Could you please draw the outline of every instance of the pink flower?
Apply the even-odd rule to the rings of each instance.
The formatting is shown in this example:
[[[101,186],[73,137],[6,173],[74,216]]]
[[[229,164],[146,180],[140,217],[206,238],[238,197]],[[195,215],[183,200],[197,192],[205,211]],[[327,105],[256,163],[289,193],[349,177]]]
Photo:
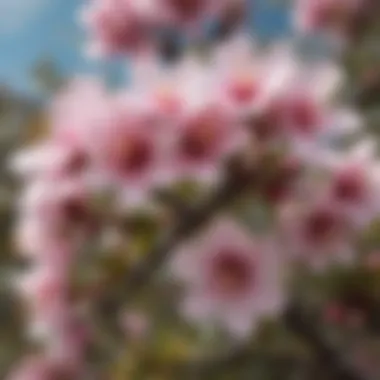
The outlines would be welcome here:
[[[83,367],[84,355],[90,340],[90,329],[72,313],[56,327],[54,334],[54,338],[47,342],[46,349],[48,356],[54,360],[65,363],[65,368],[70,369],[70,371],[74,373],[79,371]],[[73,306],[71,306],[72,310],[73,312]]]
[[[68,298],[68,290],[66,282],[66,277],[68,274],[66,268],[46,266],[41,265],[31,269],[31,271],[16,278],[15,283],[26,303],[28,316],[28,330],[31,337],[37,339],[54,340],[56,331],[63,325],[68,317],[69,309]]]
[[[49,117],[53,138],[66,140],[75,143],[80,143],[88,136],[88,132],[108,108],[111,98],[107,92],[102,82],[94,77],[88,77],[84,76],[73,79],[58,95],[53,101],[49,110]]]
[[[83,11],[82,21],[89,30],[93,40],[89,50],[91,55],[100,55],[134,53],[149,52],[157,39],[156,32],[163,29],[173,27],[193,33],[199,33],[205,21],[217,18],[227,12],[234,0],[141,0],[137,1],[131,0],[95,0]],[[244,1],[239,1],[239,8],[244,6]]]
[[[296,205],[288,205],[280,214],[280,218],[282,225],[282,230],[284,241],[284,246],[293,258],[300,261],[313,269],[320,270],[330,265],[352,263],[354,256],[352,249],[352,242],[354,229],[338,205],[329,201],[323,200],[306,201]]]
[[[217,18],[226,7],[233,1],[229,0],[156,0],[157,5],[157,9],[160,9],[165,21],[169,23],[173,23],[178,25],[181,27],[185,26],[198,27],[205,21],[210,18]]]
[[[73,181],[67,180],[59,182],[59,186],[57,188],[57,182],[49,181],[41,181],[32,183],[27,189],[21,198],[19,204],[25,217],[33,217],[42,220],[47,224],[64,229],[73,225],[79,225],[86,224],[89,218],[89,198],[86,188],[80,183]]]
[[[83,177],[88,174],[91,164],[89,160],[87,149],[88,141],[91,137],[92,131],[104,116],[109,107],[110,98],[101,84],[93,78],[79,78],[72,81],[56,98],[49,109],[49,129],[46,138],[41,142],[24,149],[13,157],[10,164],[12,169],[18,174],[28,179],[58,179],[70,176],[79,176]]]
[[[171,133],[168,151],[167,164],[171,167],[167,172],[172,172],[176,179],[192,179],[204,181],[208,183],[212,183],[218,179],[222,169],[222,166],[226,158],[237,149],[242,149],[245,145],[247,136],[243,127],[240,122],[224,109],[221,104],[205,104],[198,109],[190,110],[185,114]]]
[[[331,162],[331,178],[328,187],[328,193],[331,199],[336,202],[346,215],[350,219],[360,226],[364,227],[378,217],[380,209],[380,204],[378,196],[380,189],[380,168],[376,161],[375,153],[376,145],[371,141],[365,141],[356,145],[348,154],[344,154],[335,161]]]
[[[344,128],[339,125],[343,122],[336,116],[343,118],[344,114],[335,115],[336,109],[331,107],[333,97],[340,88],[342,77],[340,69],[334,64],[323,62],[315,64],[302,64],[298,62],[294,67],[293,73],[288,76],[288,80],[286,84],[278,94],[274,101],[274,106],[278,114],[278,118],[282,125],[283,130],[287,134],[291,141],[309,141],[318,140],[332,129]],[[347,124],[348,120],[342,120]]]
[[[64,164],[61,170],[67,175],[71,176],[81,173],[89,177],[92,167],[92,163],[89,156],[88,147],[92,138],[93,132],[103,121],[108,115],[111,106],[112,98],[103,85],[103,84],[94,78],[88,78],[84,77],[72,80],[65,90],[61,92],[51,105],[50,110],[50,119],[51,132],[47,143],[58,152],[62,151],[66,154]]]
[[[112,54],[119,54],[132,53],[146,51],[151,43],[152,29],[155,23],[153,17],[154,13],[152,8],[153,2],[143,0],[139,1],[127,0],[94,0],[92,4],[84,10],[82,20],[92,36],[92,42],[89,48],[89,54],[96,56],[100,56]]]
[[[248,35],[243,34],[239,34],[218,47],[216,49],[212,58],[213,65],[211,72],[215,81],[214,86],[215,96],[221,100],[225,106],[236,112],[240,116],[245,116],[254,114],[265,106],[287,83],[291,74],[293,74],[295,63],[295,57],[287,45],[278,45],[268,51],[262,52],[255,45]]]
[[[16,226],[15,231],[15,244],[18,252],[24,257],[35,260],[39,262],[49,263],[49,265],[62,265],[66,267],[68,264],[72,262],[74,255],[73,242],[68,240],[66,236],[59,231],[56,230],[55,226],[51,226],[43,221],[33,217],[25,217],[20,220]]]
[[[336,143],[345,137],[359,130],[362,125],[362,121],[355,111],[338,104],[334,103],[333,99],[341,85],[341,73],[338,67],[326,62],[321,62],[314,64],[308,64],[297,62],[287,77],[282,87],[278,89],[269,100],[252,118],[250,125],[251,129],[256,135],[259,141],[274,142],[291,150],[292,154],[311,165],[322,162],[332,151],[336,150]]]
[[[159,118],[162,124],[171,126],[176,123],[189,108],[193,109],[199,107],[210,99],[213,95],[210,89],[212,86],[212,81],[210,73],[210,67],[193,54],[189,54],[174,65],[169,67],[161,66],[154,60],[150,59],[142,60],[130,68],[133,81],[129,95],[139,103],[144,105],[152,114]]]
[[[203,234],[179,248],[174,257],[171,267],[173,276],[182,280],[185,287],[185,297],[182,307],[182,311],[186,317],[199,322],[214,322],[219,323],[234,334],[243,337],[247,335],[253,326],[258,322],[259,318],[278,312],[283,302],[283,292],[280,261],[276,251],[271,247],[256,241],[240,227],[232,221],[220,220],[211,225]]]
[[[145,107],[140,107],[130,100],[121,97],[116,99],[107,116],[93,131],[91,140],[89,144],[90,157],[94,165],[94,174],[100,178],[100,182],[110,185],[114,185],[124,193],[123,197],[129,205],[137,205],[145,201],[152,190],[164,181],[161,170],[164,154],[165,130],[160,128],[161,124],[156,119]]]
[[[37,145],[24,149],[13,157],[11,163],[11,168],[19,175],[27,179],[43,178],[61,178],[70,175],[80,175],[84,173],[89,164],[88,157],[85,151],[78,146],[62,141],[48,141]]]
[[[95,225],[93,216],[88,203],[88,195],[84,187],[79,183],[68,181],[57,182],[53,181],[38,181],[31,184],[19,201],[20,213],[19,222],[16,228],[16,242],[22,254],[41,260],[48,260],[57,264],[70,262],[73,252],[94,230]]]
[[[296,27],[303,31],[331,31],[340,33],[346,31],[349,23],[350,23],[355,15],[364,5],[365,0],[298,0],[296,8],[295,19]]]

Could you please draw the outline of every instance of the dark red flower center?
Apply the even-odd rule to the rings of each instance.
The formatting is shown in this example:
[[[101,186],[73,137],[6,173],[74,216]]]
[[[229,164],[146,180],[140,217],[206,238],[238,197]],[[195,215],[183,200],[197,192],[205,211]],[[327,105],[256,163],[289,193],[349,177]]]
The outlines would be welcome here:
[[[106,12],[100,15],[98,21],[98,26],[97,30],[101,38],[105,40],[109,46],[112,46],[116,49],[121,49],[135,47],[142,41],[142,36],[145,32],[144,26],[139,22],[137,18],[123,17],[124,11],[118,12],[114,10],[111,12]]]
[[[174,12],[180,16],[182,18],[186,19],[193,18],[197,16],[203,11],[205,4],[205,0],[165,0],[169,7],[174,10]]]
[[[333,186],[333,193],[336,198],[343,201],[350,202],[356,202],[362,200],[364,196],[365,190],[365,182],[363,177],[360,172],[354,171],[344,171],[338,175]]]
[[[310,101],[306,99],[294,99],[288,103],[285,107],[288,107],[285,111],[286,114],[291,127],[300,132],[304,133],[308,133],[312,132],[315,128],[318,122],[318,118],[317,111],[314,104]]]
[[[340,225],[338,216],[333,212],[329,210],[315,210],[306,218],[305,223],[305,230],[307,237],[311,240],[315,242],[320,242],[321,240],[325,240],[333,236],[334,233],[336,233]]]
[[[335,25],[339,26],[341,24],[348,23],[349,19],[353,14],[353,8],[349,4],[345,5],[337,1],[330,1],[326,2],[320,1],[315,6],[313,10],[314,23],[319,27],[331,26]],[[349,1],[346,2],[349,3]]]
[[[280,110],[277,104],[273,104],[273,105],[260,115],[252,119],[249,123],[249,127],[254,134],[257,139],[261,142],[266,142],[276,138],[281,134],[282,124],[281,116]]]
[[[234,295],[242,293],[248,289],[254,279],[255,274],[250,261],[238,251],[232,248],[230,249],[226,249],[221,251],[215,256],[213,266],[213,275],[216,287],[219,291],[228,295]]]
[[[83,171],[87,166],[89,162],[89,157],[83,151],[79,150],[73,152],[68,161],[66,165],[65,170],[68,174],[75,174],[83,172]]]
[[[87,222],[89,215],[89,211],[82,199],[71,198],[65,201],[62,206],[63,213],[65,221],[69,223],[80,223]]]
[[[180,150],[185,157],[196,160],[201,160],[207,158],[217,147],[218,142],[221,137],[219,132],[218,123],[223,122],[216,119],[216,115],[208,114],[194,119],[189,122],[181,137],[179,144],[180,146]]]
[[[148,140],[144,138],[130,136],[126,136],[124,139],[120,140],[114,148],[112,154],[116,162],[117,167],[124,173],[129,174],[137,174],[142,172],[149,166],[153,159],[153,148]]]

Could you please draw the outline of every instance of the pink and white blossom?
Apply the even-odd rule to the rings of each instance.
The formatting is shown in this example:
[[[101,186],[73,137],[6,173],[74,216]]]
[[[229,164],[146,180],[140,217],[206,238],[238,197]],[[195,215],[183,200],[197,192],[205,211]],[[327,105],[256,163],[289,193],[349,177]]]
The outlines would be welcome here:
[[[195,110],[189,110],[189,112],[184,114],[169,138],[168,145],[169,147],[167,160],[168,172],[173,174],[175,179],[192,179],[198,181],[209,183],[213,183],[217,181],[222,171],[222,166],[225,162],[226,158],[238,149],[245,147],[247,135],[242,125],[238,120],[234,119],[230,113],[224,109],[221,104],[209,104]]]
[[[92,0],[81,13],[81,21],[90,32],[92,40],[88,50],[91,55],[99,56],[117,54],[133,54],[150,53],[154,50],[157,39],[157,31],[170,27],[191,35],[198,35],[204,24],[211,19],[218,19],[230,10],[231,5],[241,8],[245,7],[245,0],[197,0],[141,0],[137,1],[129,0]]]
[[[89,31],[92,39],[87,50],[90,55],[97,57],[107,55],[117,55],[149,51],[152,43],[152,29],[156,23],[153,17],[154,13],[154,5],[153,1],[113,0],[95,0],[88,4],[82,13],[81,20]]]
[[[308,141],[319,140],[321,136],[329,132],[329,128],[337,128],[336,125],[332,125],[332,110],[331,105],[333,100],[333,96],[339,91],[342,81],[342,75],[340,70],[336,65],[324,62],[308,65],[298,61],[294,68],[292,75],[289,75],[288,81],[275,100],[275,106],[277,107],[278,117],[281,121],[284,132],[293,140]]]
[[[176,25],[182,28],[190,28],[193,32],[202,25],[205,20],[218,18],[233,2],[237,2],[242,7],[244,7],[244,1],[238,0],[191,0],[155,0],[157,11],[161,12],[162,20],[168,24]]]
[[[143,108],[145,113],[150,113],[165,130],[172,129],[189,109],[196,109],[200,107],[212,97],[211,89],[212,87],[212,80],[210,74],[210,67],[203,62],[193,54],[189,54],[174,64],[169,67],[163,65],[159,65],[157,61],[150,59],[142,60],[128,68],[131,72],[132,78],[132,82],[128,91],[121,96],[129,97],[129,101],[135,103],[137,107]]]
[[[20,215],[15,234],[16,245],[22,255],[41,261],[48,261],[57,265],[68,264],[73,258],[73,251],[89,237],[96,227],[93,216],[89,208],[89,198],[85,188],[79,183],[68,181],[59,182],[59,187],[55,181],[38,181],[31,184],[19,200],[19,207]]]
[[[86,176],[91,166],[87,150],[87,145],[95,126],[101,121],[109,107],[110,97],[101,83],[97,79],[84,77],[72,80],[66,88],[58,94],[48,109],[48,116],[49,128],[46,132],[46,137],[41,141],[19,151],[11,159],[10,166],[17,174],[28,180],[41,179],[55,180],[72,176]]]
[[[261,110],[275,97],[279,90],[282,90],[287,84],[295,69],[295,64],[296,57],[287,44],[279,44],[266,51],[262,51],[250,37],[244,34],[238,34],[219,46],[216,47],[212,57],[212,67],[211,74],[214,79],[214,84],[215,96],[223,102],[225,107],[229,108],[236,113],[240,117],[254,114]]]
[[[116,97],[105,118],[92,130],[92,138],[88,145],[89,154],[95,168],[94,175],[100,177],[98,182],[114,186],[123,192],[123,197],[129,205],[138,205],[147,200],[152,190],[164,181],[162,170],[165,150],[165,141],[166,135],[162,129],[158,119],[145,107],[140,107],[128,97]]]
[[[28,327],[28,331],[30,336],[35,339],[54,340],[56,330],[60,328],[65,322],[69,314],[67,279],[68,273],[63,268],[40,265],[15,279],[15,283],[26,304],[26,311],[29,318]]]
[[[15,237],[17,249],[31,264],[29,271],[15,279],[15,285],[25,303],[27,331],[32,339],[42,340],[45,345],[44,357],[31,358],[11,375],[10,380],[53,380],[64,368],[70,379],[81,378],[76,371],[84,366],[85,354],[91,331],[87,329],[79,309],[84,303],[74,301],[69,293],[71,274],[79,254],[93,240],[119,252],[131,239],[123,237],[118,218],[140,206],[154,205],[156,189],[169,189],[183,180],[192,180],[203,185],[214,185],[225,173],[229,157],[261,158],[247,163],[255,165],[255,180],[247,195],[257,197],[271,211],[279,212],[279,225],[273,225],[272,236],[259,236],[231,219],[217,217],[198,235],[182,242],[174,251],[169,264],[170,277],[184,287],[179,311],[193,323],[219,325],[237,338],[245,338],[258,327],[261,320],[281,313],[285,299],[284,275],[288,265],[300,262],[318,271],[333,265],[351,264],[355,259],[354,244],[358,236],[379,215],[380,172],[373,146],[367,142],[358,145],[350,152],[338,151],[335,142],[360,129],[362,120],[355,111],[337,102],[335,97],[341,88],[343,73],[337,65],[325,60],[313,64],[302,60],[288,44],[278,44],[269,49],[260,48],[246,35],[239,33],[212,50],[207,58],[190,53],[171,66],[160,65],[154,54],[160,30],[172,29],[196,40],[204,23],[225,15],[231,5],[244,6],[245,0],[90,0],[83,13],[83,21],[89,32],[91,52],[100,55],[127,55],[140,58],[132,63],[131,71],[133,78],[129,88],[111,94],[99,81],[90,78],[76,79],[58,96],[49,109],[49,128],[44,140],[19,152],[10,164],[22,178],[26,189],[19,198]],[[364,0],[298,0],[297,23],[302,30],[331,30],[341,34],[343,24],[352,17]],[[145,339],[152,325],[146,315],[132,310],[120,315],[120,326],[132,340]],[[96,204],[98,195],[112,195],[105,206]],[[165,216],[157,222],[164,228],[173,219]],[[244,167],[236,178],[237,182],[247,173]],[[182,230],[172,226],[180,239]],[[244,163],[238,162],[235,167],[242,168]]]
[[[380,185],[380,168],[376,159],[375,144],[371,141],[365,141],[357,144],[350,152],[343,155],[335,161],[331,163],[331,176],[328,186],[328,193],[331,198],[338,203],[347,217],[362,227],[366,226],[376,218],[378,218],[380,207],[379,197]]]
[[[355,20],[355,16],[360,12],[362,8],[366,6],[366,0],[298,0],[296,3],[294,18],[296,28],[304,32],[327,32],[340,39],[344,39],[351,23]]]
[[[283,236],[283,245],[290,257],[316,270],[322,270],[332,265],[342,265],[350,264],[354,261],[355,255],[352,245],[355,229],[342,211],[338,204],[324,199],[319,199],[311,201],[301,202],[298,204],[290,204],[285,207],[280,214],[281,232]]]
[[[171,266],[172,275],[182,281],[185,286],[185,296],[182,306],[182,311],[185,317],[201,323],[213,322],[221,325],[238,337],[244,337],[254,328],[261,318],[278,313],[283,305],[284,298],[282,280],[282,274],[283,268],[278,253],[272,246],[255,239],[239,225],[232,221],[226,220],[218,220],[199,236],[181,246],[175,253]]]

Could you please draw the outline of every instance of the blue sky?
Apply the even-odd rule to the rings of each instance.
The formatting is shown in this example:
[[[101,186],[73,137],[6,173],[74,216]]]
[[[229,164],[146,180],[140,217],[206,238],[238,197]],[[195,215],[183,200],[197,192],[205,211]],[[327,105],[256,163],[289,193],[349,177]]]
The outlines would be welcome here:
[[[0,83],[4,83],[19,92],[32,95],[36,93],[35,83],[30,79],[30,71],[37,61],[44,58],[52,59],[63,73],[68,75],[84,72],[96,72],[111,75],[120,71],[120,63],[90,62],[83,57],[81,50],[84,38],[83,32],[76,21],[76,12],[85,0],[0,0]],[[256,10],[253,20],[254,27],[261,35],[270,36],[281,35],[287,28],[287,20],[283,9],[268,5],[268,0],[256,0]]]

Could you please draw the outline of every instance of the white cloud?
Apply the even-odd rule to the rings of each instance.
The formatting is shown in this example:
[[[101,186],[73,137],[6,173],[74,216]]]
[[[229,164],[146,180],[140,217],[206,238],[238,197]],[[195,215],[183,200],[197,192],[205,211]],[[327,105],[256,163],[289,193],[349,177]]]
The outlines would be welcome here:
[[[25,27],[37,17],[40,13],[52,0],[0,0],[0,34],[11,34],[15,33],[19,31]]]

